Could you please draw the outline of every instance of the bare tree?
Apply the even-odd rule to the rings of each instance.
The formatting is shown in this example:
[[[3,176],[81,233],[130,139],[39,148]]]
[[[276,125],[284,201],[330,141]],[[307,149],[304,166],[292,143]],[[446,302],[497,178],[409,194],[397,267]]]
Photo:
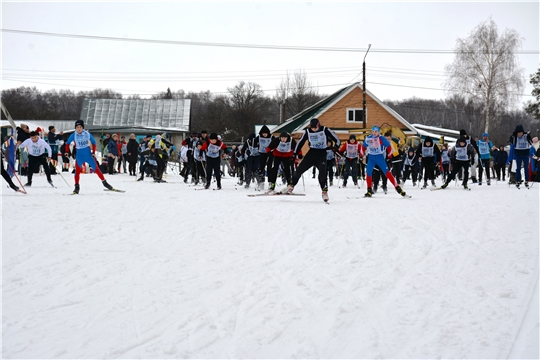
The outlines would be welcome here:
[[[447,79],[444,86],[448,93],[455,93],[482,106],[484,113],[484,131],[488,132],[492,123],[498,120],[496,114],[505,110],[519,99],[519,94],[523,91],[524,83],[523,71],[515,54],[517,49],[521,47],[523,41],[515,30],[506,29],[500,36],[495,22],[491,18],[476,27],[466,39],[457,39],[456,50],[456,56],[453,63],[445,67]]]
[[[282,80],[276,91],[275,99],[277,103],[285,106],[284,118],[288,115],[293,116],[321,100],[324,96],[319,95],[317,89],[307,77],[306,73],[302,70],[296,70],[292,76],[287,72],[286,76]]]

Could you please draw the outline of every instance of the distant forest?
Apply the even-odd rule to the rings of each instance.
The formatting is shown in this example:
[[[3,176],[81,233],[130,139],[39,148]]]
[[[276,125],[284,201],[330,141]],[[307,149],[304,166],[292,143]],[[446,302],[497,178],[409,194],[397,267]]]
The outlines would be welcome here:
[[[151,99],[188,98],[192,100],[191,111],[192,131],[206,130],[229,134],[230,140],[236,141],[252,132],[256,124],[279,125],[281,108],[281,118],[285,120],[327,96],[311,92],[290,95],[285,101],[265,95],[258,84],[240,82],[237,86],[230,88],[228,94],[215,95],[208,91],[199,93],[179,91],[175,92],[167,91],[153,95]],[[139,99],[137,95],[125,97],[120,93],[107,89],[97,89],[90,91],[50,90],[42,92],[34,87],[20,87],[2,91],[1,100],[15,120],[74,120],[79,118],[84,98],[117,99]],[[415,98],[399,101],[385,100],[384,102],[396,111],[409,122],[457,130],[464,129],[472,136],[481,136],[484,127],[483,110],[472,103],[468,103],[458,96],[445,100],[432,100]],[[540,136],[540,121],[527,114],[523,109],[510,112],[496,114],[490,132],[490,139],[497,145],[505,144],[517,124],[522,124],[527,131],[531,131],[531,136]]]

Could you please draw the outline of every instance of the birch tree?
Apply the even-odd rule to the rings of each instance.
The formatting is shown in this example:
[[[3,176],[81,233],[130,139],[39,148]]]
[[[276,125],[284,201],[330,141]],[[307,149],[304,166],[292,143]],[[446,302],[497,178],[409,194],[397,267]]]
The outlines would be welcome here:
[[[496,114],[504,111],[517,102],[524,88],[524,70],[521,66],[516,55],[517,50],[522,47],[522,39],[515,30],[506,29],[501,35],[494,21],[490,18],[476,27],[466,39],[457,39],[456,48],[456,56],[454,62],[444,67],[447,79],[444,85],[446,92],[457,94],[483,108],[484,116],[484,131],[488,133],[490,128],[497,120]]]

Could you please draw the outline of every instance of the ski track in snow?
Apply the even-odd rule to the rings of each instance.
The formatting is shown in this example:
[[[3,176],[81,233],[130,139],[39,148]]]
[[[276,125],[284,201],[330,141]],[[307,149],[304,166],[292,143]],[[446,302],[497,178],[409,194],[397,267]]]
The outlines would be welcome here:
[[[2,190],[3,358],[523,358],[538,358],[538,322],[526,318],[538,313],[538,250],[539,188],[516,190],[505,185],[476,187],[470,193],[452,185],[447,190],[432,192],[404,185],[412,199],[403,199],[395,191],[379,192],[370,199],[346,199],[362,196],[366,189],[330,187],[330,207],[324,205],[316,180],[305,176],[305,197],[246,197],[253,192],[234,185],[237,179],[223,178],[223,191],[195,191],[176,175],[168,175],[167,184],[135,181],[126,175],[106,176],[111,185],[127,190],[126,194],[104,192],[96,175],[81,176],[81,196],[60,196],[73,190],[56,176],[57,189],[47,188],[44,176],[37,176],[28,196]],[[304,190],[300,182],[295,191],[303,194]],[[64,176],[71,185],[73,177]]]

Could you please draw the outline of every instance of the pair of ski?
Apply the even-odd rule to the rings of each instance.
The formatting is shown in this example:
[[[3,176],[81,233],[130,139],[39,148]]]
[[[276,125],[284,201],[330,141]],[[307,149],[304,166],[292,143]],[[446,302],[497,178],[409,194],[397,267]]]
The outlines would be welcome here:
[[[283,196],[281,195],[290,196],[305,196],[305,194],[292,193],[282,192],[276,192],[270,193],[264,192],[266,193],[252,194],[247,194],[248,197],[268,196]]]
[[[116,192],[120,193],[124,193],[127,191],[118,189],[112,188],[114,189],[103,189],[103,191]],[[65,194],[68,195],[79,195],[79,193],[75,192],[70,193],[72,194]]]
[[[430,191],[444,190],[443,189],[442,187],[433,187],[435,188],[430,188]],[[469,187],[465,188],[464,189],[464,190],[469,191],[471,191],[471,188],[467,188]]]

